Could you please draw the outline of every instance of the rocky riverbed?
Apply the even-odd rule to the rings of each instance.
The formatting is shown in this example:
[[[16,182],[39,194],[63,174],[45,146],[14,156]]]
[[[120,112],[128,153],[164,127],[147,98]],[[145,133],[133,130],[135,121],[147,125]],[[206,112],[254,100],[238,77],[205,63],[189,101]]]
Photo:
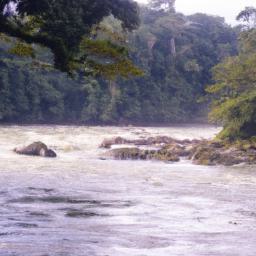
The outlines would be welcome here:
[[[160,136],[156,137],[152,137],[132,140],[120,137],[104,140],[100,146],[102,148],[110,149],[109,151],[105,153],[105,156],[119,160],[156,160],[172,162],[177,162],[183,159],[190,159],[194,164],[203,165],[221,165],[230,166],[243,163],[250,164],[256,164],[256,140],[246,141],[232,142],[213,140],[201,140],[195,139],[191,140],[187,139],[182,140],[164,136]],[[122,147],[112,149],[110,148],[118,145]],[[125,147],[124,145],[128,146],[130,147]]]

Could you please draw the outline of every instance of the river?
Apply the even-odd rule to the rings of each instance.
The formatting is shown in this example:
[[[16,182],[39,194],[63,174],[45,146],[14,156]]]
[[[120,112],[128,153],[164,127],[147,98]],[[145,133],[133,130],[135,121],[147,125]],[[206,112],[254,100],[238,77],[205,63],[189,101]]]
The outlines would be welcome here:
[[[214,167],[196,166],[187,161],[173,164],[153,161],[128,161],[100,160],[100,156],[105,150],[97,148],[103,139],[118,136],[133,138],[165,135],[177,138],[210,138],[219,131],[216,127],[191,125],[191,126],[161,128],[117,127],[29,126],[1,126],[0,134],[0,256],[179,256],[256,256],[256,166]],[[16,155],[12,150],[16,146],[25,145],[38,140],[43,141],[57,152],[58,157],[54,159]]]

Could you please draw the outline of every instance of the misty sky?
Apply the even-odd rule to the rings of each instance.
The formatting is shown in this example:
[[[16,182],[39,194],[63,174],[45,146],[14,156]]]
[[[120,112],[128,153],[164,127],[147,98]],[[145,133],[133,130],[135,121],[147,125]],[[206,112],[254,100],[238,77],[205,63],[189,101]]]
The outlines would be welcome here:
[[[238,13],[246,6],[255,6],[256,8],[256,0],[176,0],[176,10],[181,12],[185,14],[192,14],[197,12],[201,12],[209,14],[218,15],[226,18],[227,23],[235,24],[235,18]],[[148,1],[146,0],[137,0],[138,2],[145,3]]]

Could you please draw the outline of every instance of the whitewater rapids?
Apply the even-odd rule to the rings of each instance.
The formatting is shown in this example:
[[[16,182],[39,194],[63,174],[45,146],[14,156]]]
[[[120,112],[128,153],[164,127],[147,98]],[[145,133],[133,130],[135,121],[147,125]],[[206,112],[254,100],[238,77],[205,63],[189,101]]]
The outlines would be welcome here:
[[[164,135],[180,139],[211,138],[220,130],[216,127],[195,125],[151,128],[131,127],[27,126],[0,126],[0,256],[221,256],[256,256],[256,166],[214,167],[196,166],[187,161],[172,164],[153,161],[128,161],[100,160],[100,155],[106,151],[97,147],[104,139],[119,136],[127,138],[137,138]],[[57,152],[58,157],[54,159],[16,155],[11,149],[41,140]]]

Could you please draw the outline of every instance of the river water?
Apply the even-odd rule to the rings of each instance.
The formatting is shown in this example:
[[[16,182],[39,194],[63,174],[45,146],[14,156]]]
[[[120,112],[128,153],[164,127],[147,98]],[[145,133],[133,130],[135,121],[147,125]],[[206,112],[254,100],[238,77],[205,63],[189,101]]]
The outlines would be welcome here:
[[[133,138],[165,135],[177,138],[209,138],[218,132],[217,128],[206,126],[192,126],[163,128],[115,127],[75,127],[53,126],[0,127],[0,256],[179,256],[256,256],[256,166],[216,167],[196,166],[187,161],[173,164],[159,162],[99,160],[104,150],[97,147],[103,139],[118,136]],[[38,140],[42,141],[58,152],[58,158],[53,159],[17,155],[11,151],[14,147],[28,144]]]

